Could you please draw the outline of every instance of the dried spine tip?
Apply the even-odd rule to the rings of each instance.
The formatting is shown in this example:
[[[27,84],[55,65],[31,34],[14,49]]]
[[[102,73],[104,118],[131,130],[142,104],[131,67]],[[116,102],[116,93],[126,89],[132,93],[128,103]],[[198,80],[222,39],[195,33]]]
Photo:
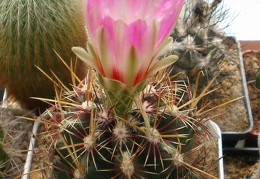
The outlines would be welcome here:
[[[218,6],[222,1],[223,0],[215,0],[211,3],[210,8],[212,9]]]

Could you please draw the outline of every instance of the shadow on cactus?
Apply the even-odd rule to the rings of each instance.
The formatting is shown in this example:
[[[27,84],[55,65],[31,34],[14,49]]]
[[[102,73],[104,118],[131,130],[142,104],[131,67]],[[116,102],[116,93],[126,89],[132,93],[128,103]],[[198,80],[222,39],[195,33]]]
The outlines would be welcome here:
[[[206,0],[197,0],[193,1],[186,1],[186,2],[179,17],[179,19],[174,31],[171,35],[175,41],[170,50],[171,52],[179,57],[178,61],[172,66],[172,74],[180,73],[179,78],[185,79],[188,77],[191,81],[195,81],[197,75],[201,70],[205,74],[203,75],[201,81],[204,85],[214,77],[218,74],[218,70],[222,61],[226,59],[230,59],[229,52],[225,49],[225,45],[223,42],[224,33],[223,29],[219,25],[221,21],[224,21],[227,17],[228,10],[223,7],[222,0],[215,0],[210,3]]]
[[[171,178],[200,177],[215,178],[206,171],[212,171],[212,166],[217,165],[217,156],[211,162],[207,157],[207,146],[212,145],[215,141],[211,134],[203,124],[210,119],[199,118],[205,110],[206,105],[199,108],[197,104],[207,95],[209,86],[202,93],[198,95],[190,89],[189,84],[183,81],[173,81],[169,75],[168,71],[164,70],[155,75],[145,89],[134,99],[133,105],[129,107],[128,115],[124,117],[117,115],[113,108],[109,108],[108,98],[96,80],[94,71],[89,70],[87,78],[80,82],[78,86],[74,86],[74,90],[70,91],[67,89],[57,89],[57,95],[55,100],[42,99],[45,101],[53,103],[52,107],[44,113],[49,115],[51,119],[42,121],[45,129],[44,136],[41,140],[48,141],[49,145],[48,149],[55,148],[52,164],[54,171],[55,178],[156,178]]]

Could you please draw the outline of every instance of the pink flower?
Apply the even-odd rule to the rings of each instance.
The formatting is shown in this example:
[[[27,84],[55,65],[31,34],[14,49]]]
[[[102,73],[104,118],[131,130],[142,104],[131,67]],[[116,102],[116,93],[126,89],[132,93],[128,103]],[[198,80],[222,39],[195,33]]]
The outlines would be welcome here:
[[[75,47],[71,48],[77,55],[81,59],[91,66],[103,77],[119,81],[126,85],[128,87],[133,87],[148,78],[159,70],[171,64],[176,60],[176,56],[169,56],[161,60],[157,60],[157,56],[161,50],[169,45],[173,41],[167,38],[174,27],[176,21],[181,10],[184,0],[86,0],[84,5],[85,11],[85,16],[86,24],[91,43],[88,44],[87,53],[83,48]]]

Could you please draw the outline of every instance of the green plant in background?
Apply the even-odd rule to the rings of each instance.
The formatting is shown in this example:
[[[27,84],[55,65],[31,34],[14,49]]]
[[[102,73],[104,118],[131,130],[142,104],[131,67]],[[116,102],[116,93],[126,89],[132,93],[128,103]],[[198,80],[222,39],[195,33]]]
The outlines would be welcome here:
[[[64,84],[69,87],[72,82],[71,75],[61,62],[60,57],[69,65],[71,61],[75,56],[71,50],[71,46],[79,46],[84,47],[86,43],[85,27],[82,12],[82,0],[35,0],[31,1],[17,0],[2,0],[0,4],[0,83],[2,88],[6,88],[9,94],[14,96],[21,104],[25,109],[34,109],[39,106],[44,111],[47,105],[37,100],[29,99],[32,97],[53,98],[55,94],[52,81],[46,78],[36,67],[38,67],[54,79],[57,78],[51,73],[54,71],[56,76]],[[84,78],[85,74],[85,68],[82,62],[78,62],[75,68],[78,77]]]
[[[226,57],[227,53],[224,47],[222,38],[223,38],[224,33],[219,25],[221,21],[225,19],[227,11],[223,10],[224,9],[221,4],[222,0],[215,0],[210,3],[205,0],[193,0],[191,1],[187,0],[183,9],[179,17],[179,19],[173,33],[170,35],[173,37],[174,43],[170,49],[173,54],[179,57],[178,61],[173,65],[172,70],[172,74],[180,73],[179,77],[183,79],[189,78],[189,79],[194,81],[199,71],[203,71],[207,83],[212,77],[217,76],[217,70],[216,66]]]
[[[73,47],[72,49],[80,59],[93,68],[88,70],[87,77],[71,90],[57,87],[55,100],[40,99],[53,104],[43,115],[51,116],[48,120],[41,120],[45,127],[44,138],[49,144],[46,149],[48,154],[55,148],[54,155],[50,163],[54,170],[53,177],[58,178],[142,178],[189,178],[206,176],[208,178],[216,178],[208,173],[210,166],[205,165],[207,160],[205,147],[214,140],[209,131],[204,125],[209,119],[200,117],[211,110],[206,110],[207,103],[199,109],[198,104],[200,100],[210,92],[209,88],[213,81],[198,94],[196,89],[191,91],[189,84],[183,81],[174,81],[166,67],[174,63],[178,58],[174,55],[165,56],[160,60],[156,59],[172,44],[172,38],[168,38],[182,8],[184,0],[159,0],[155,3],[149,0],[136,1],[132,0],[125,1],[109,0],[86,0],[84,5],[86,9],[85,17],[90,41],[87,45],[87,51],[79,47]],[[199,76],[196,83],[198,87]]]

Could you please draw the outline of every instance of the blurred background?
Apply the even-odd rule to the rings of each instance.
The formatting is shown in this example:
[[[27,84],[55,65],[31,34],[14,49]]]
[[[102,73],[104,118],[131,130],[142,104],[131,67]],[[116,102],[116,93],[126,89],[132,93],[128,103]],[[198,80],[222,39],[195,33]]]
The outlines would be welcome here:
[[[223,2],[224,8],[228,8],[229,10],[229,14],[228,12],[229,17],[227,20],[227,22],[223,22],[223,26],[224,26],[228,24],[231,25],[226,29],[226,33],[229,35],[235,36],[239,40],[250,40],[248,41],[255,40],[260,40],[260,0],[222,0]],[[232,20],[231,22],[229,21]]]

